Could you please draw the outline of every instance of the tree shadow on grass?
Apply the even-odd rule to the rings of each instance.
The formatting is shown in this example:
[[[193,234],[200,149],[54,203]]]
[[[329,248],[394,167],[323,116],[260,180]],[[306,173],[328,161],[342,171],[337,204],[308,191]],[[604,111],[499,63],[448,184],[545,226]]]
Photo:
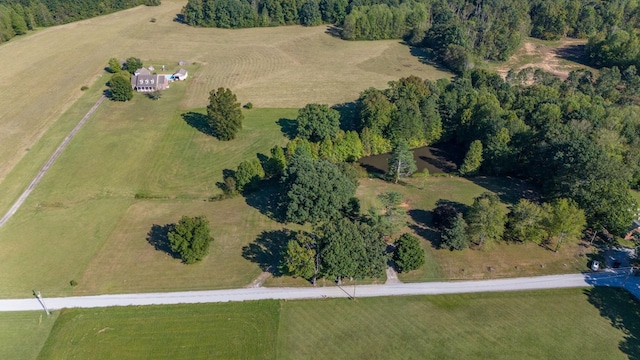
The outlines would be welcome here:
[[[289,241],[295,237],[295,233],[287,229],[270,231],[264,231],[251,243],[243,247],[242,252],[242,257],[259,265],[262,271],[271,273],[274,277],[282,276],[283,274],[280,268],[283,255]]]
[[[190,111],[181,115],[187,124],[204,134],[214,136],[213,131],[207,122],[208,118],[206,114],[197,113],[197,112]]]
[[[563,59],[578,63],[579,64],[587,66],[593,66],[589,63],[589,59],[585,52],[586,44],[577,44],[575,45],[571,45],[564,47],[552,50],[559,57]]]
[[[431,244],[434,249],[438,249],[440,247],[441,239],[440,233],[432,227],[432,212],[420,209],[412,209],[408,211],[409,215],[415,223],[410,225],[410,228],[419,236],[431,243]]]
[[[629,359],[636,360],[640,360],[640,302],[625,290],[617,288],[601,287],[595,287],[590,289],[584,290],[589,302],[599,310],[601,316],[609,320],[613,327],[620,330],[625,334],[624,339],[619,345],[619,349],[628,356]]]
[[[441,71],[448,72],[452,71],[441,63],[437,61],[437,57],[432,50],[425,48],[410,46],[410,54],[418,58],[421,63],[432,66],[437,69]]]
[[[508,205],[515,205],[520,199],[525,198],[532,201],[539,201],[539,194],[533,186],[522,180],[508,177],[493,177],[480,176],[469,178],[470,181],[496,194],[502,202]]]
[[[176,259],[180,259],[180,255],[172,251],[168,236],[168,234],[175,226],[175,224],[168,224],[162,225],[154,224],[151,228],[147,235],[146,239],[149,244],[153,245],[156,250],[164,252]]]
[[[279,206],[279,200],[281,196],[281,188],[277,183],[269,186],[266,181],[259,190],[251,193],[245,194],[245,202],[250,206],[256,209],[264,215],[277,222],[284,223],[283,214]]]
[[[289,140],[293,140],[297,135],[297,121],[293,119],[281,118],[275,123],[281,127],[281,131]]]

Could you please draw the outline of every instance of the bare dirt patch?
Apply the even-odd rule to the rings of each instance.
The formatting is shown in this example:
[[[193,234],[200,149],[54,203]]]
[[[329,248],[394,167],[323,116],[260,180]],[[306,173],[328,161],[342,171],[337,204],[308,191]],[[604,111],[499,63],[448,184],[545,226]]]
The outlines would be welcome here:
[[[588,68],[593,71],[595,70],[584,64],[584,57],[583,52],[587,40],[564,38],[555,42],[545,42],[535,39],[530,39],[526,40],[517,53],[512,56],[507,62],[497,65],[494,69],[504,77],[510,69],[519,70],[529,67],[538,68],[548,72],[565,80],[571,71],[580,68]]]

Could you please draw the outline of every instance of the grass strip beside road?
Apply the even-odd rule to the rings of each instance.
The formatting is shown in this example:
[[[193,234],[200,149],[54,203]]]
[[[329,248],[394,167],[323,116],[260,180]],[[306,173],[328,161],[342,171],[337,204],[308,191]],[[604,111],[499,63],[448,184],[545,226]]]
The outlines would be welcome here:
[[[92,309],[73,309],[62,311],[39,357],[44,360],[51,359],[86,358],[99,359],[178,358],[201,359],[217,358],[340,359],[360,358],[509,359],[529,359],[552,358],[574,359],[595,358],[618,359],[635,358],[639,355],[640,313],[638,302],[625,291],[611,288],[594,288],[495,293],[400,297],[362,298],[355,301],[344,299],[277,301]]]

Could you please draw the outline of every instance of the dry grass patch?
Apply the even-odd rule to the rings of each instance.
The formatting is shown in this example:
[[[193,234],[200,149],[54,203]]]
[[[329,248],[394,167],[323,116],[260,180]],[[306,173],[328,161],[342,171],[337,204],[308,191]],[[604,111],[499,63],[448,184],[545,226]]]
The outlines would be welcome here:
[[[77,294],[143,292],[207,289],[242,287],[248,284],[262,272],[259,267],[242,257],[242,247],[251,242],[263,231],[281,229],[281,225],[274,222],[247,205],[241,196],[232,199],[218,202],[190,201],[137,201],[126,212],[99,252],[90,263],[74,291]],[[210,220],[211,233],[214,238],[209,254],[202,262],[192,265],[185,265],[165,252],[157,250],[146,240],[153,225],[163,225],[177,222],[182,215],[196,216],[203,214]]]
[[[92,84],[103,72],[109,58],[140,57],[144,62],[163,59],[168,66],[181,60],[202,64],[201,70],[194,74],[183,108],[205,106],[209,90],[222,86],[231,88],[243,103],[250,102],[259,107],[300,107],[309,102],[336,103],[354,100],[359,92],[369,87],[384,87],[388,81],[412,74],[432,79],[450,76],[418,61],[400,41],[348,42],[327,35],[325,26],[307,28],[298,26],[234,30],[194,28],[173,21],[187,1],[164,0],[161,6],[153,7],[142,6],[108,15],[42,30],[0,45],[0,63],[4,69],[0,81],[0,110],[0,125],[4,130],[0,136],[0,181],[4,178],[24,155],[26,148],[32,147],[70,106],[82,96],[81,86]],[[388,69],[396,67],[400,70],[389,73]],[[148,22],[152,17],[157,19],[155,23]]]

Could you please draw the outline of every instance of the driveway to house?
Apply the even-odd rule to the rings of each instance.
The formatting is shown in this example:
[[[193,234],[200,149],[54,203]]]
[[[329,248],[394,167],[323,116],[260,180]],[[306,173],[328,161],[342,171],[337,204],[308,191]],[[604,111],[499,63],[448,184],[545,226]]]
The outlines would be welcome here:
[[[292,288],[249,288],[222,290],[157,293],[125,294],[48,298],[44,295],[43,302],[50,311],[65,308],[91,308],[117,306],[205,303],[272,299],[285,299],[289,300],[300,299],[347,298],[354,297],[366,297],[447,294],[482,292],[493,292],[567,288],[582,288],[594,286],[623,287],[640,298],[640,277],[632,275],[625,268],[613,271],[604,271],[597,273],[574,274],[472,281],[371,285]],[[43,304],[35,297],[21,299],[12,299],[0,300],[0,311],[20,311],[43,310]]]
[[[18,210],[55,161],[67,146],[75,135],[107,97],[103,95],[93,106],[88,112],[78,123],[65,138],[63,141],[50,157],[34,178],[26,189],[8,211],[0,220],[0,227],[2,227]]]

